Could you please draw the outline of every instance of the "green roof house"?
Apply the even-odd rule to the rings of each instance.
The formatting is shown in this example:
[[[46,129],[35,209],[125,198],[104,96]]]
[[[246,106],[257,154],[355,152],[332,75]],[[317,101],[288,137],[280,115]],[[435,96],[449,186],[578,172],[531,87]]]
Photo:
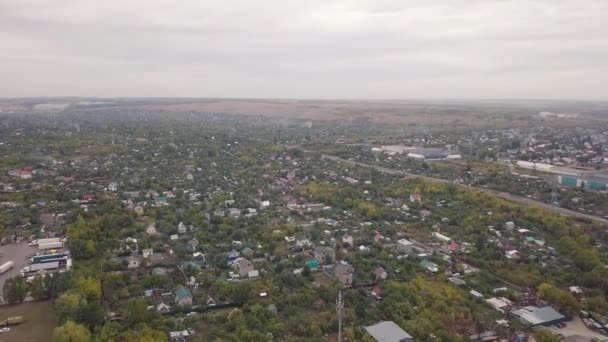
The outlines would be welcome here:
[[[305,263],[306,267],[307,265],[309,269],[314,270],[318,269],[319,265],[319,262],[317,260],[313,259],[309,260],[308,259]]]
[[[175,293],[175,301],[176,305],[184,307],[187,306],[191,306],[192,304],[192,299],[193,297],[191,291],[187,288],[183,286],[180,286],[176,288]]]

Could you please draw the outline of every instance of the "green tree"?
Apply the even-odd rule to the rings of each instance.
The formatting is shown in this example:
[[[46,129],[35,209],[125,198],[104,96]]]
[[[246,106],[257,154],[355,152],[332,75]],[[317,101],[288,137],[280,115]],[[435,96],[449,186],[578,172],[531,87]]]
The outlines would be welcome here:
[[[102,324],[104,317],[104,312],[102,307],[99,302],[95,301],[96,302],[90,302],[84,305],[81,305],[78,311],[79,322],[83,323],[91,329]]]
[[[133,299],[129,300],[126,306],[126,320],[127,324],[132,325],[140,323],[146,323],[150,317],[145,300],[141,298],[136,298],[138,299]]]
[[[66,323],[59,327],[55,328],[53,335],[53,342],[87,342],[91,341],[91,335],[89,331],[82,325],[76,323],[70,320],[69,319]]]
[[[7,279],[3,287],[3,293],[4,299],[8,301],[11,304],[19,303],[23,301],[27,295],[28,291],[27,284],[23,278],[19,276],[17,276]]]
[[[47,288],[46,288],[44,280],[41,276],[37,275],[38,276],[35,276],[31,284],[31,295],[34,299],[39,300],[48,298],[49,294]]]
[[[109,322],[104,325],[103,326],[100,331],[99,336],[100,341],[105,342],[113,342],[117,340],[120,335],[120,324],[119,324],[115,322]]]
[[[82,297],[80,293],[74,290],[71,290],[59,296],[55,302],[55,308],[60,321],[71,320],[76,320],[81,306],[86,304],[86,299]]]
[[[558,336],[553,334],[551,331],[545,329],[534,332],[533,335],[534,339],[538,342],[560,342],[561,340]]]

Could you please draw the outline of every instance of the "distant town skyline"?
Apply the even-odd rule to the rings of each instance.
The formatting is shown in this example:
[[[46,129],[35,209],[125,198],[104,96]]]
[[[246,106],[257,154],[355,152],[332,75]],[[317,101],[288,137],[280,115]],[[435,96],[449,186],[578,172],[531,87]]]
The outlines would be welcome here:
[[[451,1],[443,0],[385,1],[381,0],[331,1],[216,1],[193,1],[143,0],[117,1],[69,0],[58,2],[38,0],[5,0],[0,2],[0,39],[3,43],[0,55],[0,97],[71,96],[94,97],[210,97],[235,98],[338,99],[562,99],[608,100],[608,40],[605,36],[608,2],[601,0],[566,1],[558,0],[521,1],[487,0]]]

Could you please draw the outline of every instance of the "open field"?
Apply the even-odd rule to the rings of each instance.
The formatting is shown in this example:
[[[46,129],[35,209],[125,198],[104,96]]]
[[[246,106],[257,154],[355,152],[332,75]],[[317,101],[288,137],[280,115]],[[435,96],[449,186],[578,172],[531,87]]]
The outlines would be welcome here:
[[[30,302],[9,306],[0,306],[0,320],[4,320],[8,317],[21,316],[25,319],[22,324],[11,327],[11,332],[0,333],[0,342],[12,342],[16,341],[23,342],[42,342],[51,341],[53,330],[57,324],[57,319],[50,301],[44,301],[40,302]]]

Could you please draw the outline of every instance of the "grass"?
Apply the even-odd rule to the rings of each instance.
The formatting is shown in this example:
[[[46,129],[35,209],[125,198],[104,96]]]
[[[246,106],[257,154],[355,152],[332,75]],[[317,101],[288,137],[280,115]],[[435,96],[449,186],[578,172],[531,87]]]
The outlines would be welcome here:
[[[9,306],[0,306],[0,321],[12,316],[23,316],[24,322],[16,326],[12,326],[10,332],[0,333],[0,342],[18,341],[29,342],[42,342],[51,341],[53,330],[57,325],[57,319],[50,301],[43,301],[39,302],[30,302]]]

